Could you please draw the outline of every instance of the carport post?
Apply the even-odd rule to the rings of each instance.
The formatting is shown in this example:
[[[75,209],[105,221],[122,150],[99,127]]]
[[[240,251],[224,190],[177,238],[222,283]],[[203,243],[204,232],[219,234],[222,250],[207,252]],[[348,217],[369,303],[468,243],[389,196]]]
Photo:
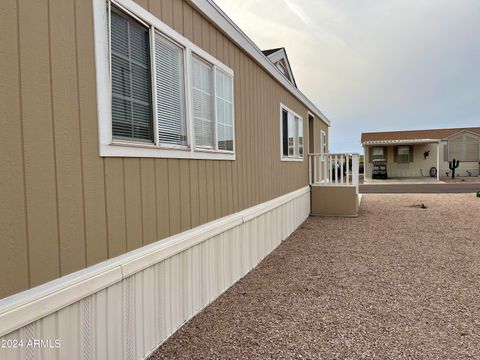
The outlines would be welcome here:
[[[437,144],[437,181],[441,180],[440,179],[440,139]]]

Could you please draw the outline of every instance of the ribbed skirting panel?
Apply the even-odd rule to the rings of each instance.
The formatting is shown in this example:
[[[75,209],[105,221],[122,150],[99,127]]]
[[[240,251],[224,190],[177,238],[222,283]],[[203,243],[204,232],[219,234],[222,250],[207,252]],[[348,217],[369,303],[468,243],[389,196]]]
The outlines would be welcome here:
[[[246,216],[239,224],[221,233],[200,242],[186,249],[123,278],[108,286],[26,325],[0,338],[0,360],[13,359],[69,359],[90,359],[133,360],[145,358],[181,326],[252,269],[285,239],[310,215],[310,192],[306,190],[283,202],[255,215]],[[43,311],[39,306],[25,311]],[[22,308],[8,311],[17,311],[20,319]],[[3,316],[0,312],[0,322]]]

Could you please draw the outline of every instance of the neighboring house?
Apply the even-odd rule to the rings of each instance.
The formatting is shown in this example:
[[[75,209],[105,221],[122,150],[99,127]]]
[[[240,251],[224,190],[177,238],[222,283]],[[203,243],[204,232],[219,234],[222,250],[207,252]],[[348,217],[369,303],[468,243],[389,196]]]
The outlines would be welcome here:
[[[446,176],[449,169],[449,161],[455,159],[460,161],[460,165],[456,172],[459,176],[479,176],[480,146],[480,127],[473,128],[458,128],[422,130],[366,133],[361,134],[361,141],[365,151],[365,176],[367,180],[372,178],[373,160],[386,159],[388,177],[393,178],[429,176],[432,168],[437,170],[437,177]]]
[[[61,349],[8,349],[22,353],[15,358],[56,358],[139,359],[145,357],[180,326],[250,270],[308,217],[310,210],[309,164],[307,152],[327,152],[329,119],[297,88],[284,50],[270,54],[268,59],[211,0],[53,0],[47,1],[8,1],[2,4],[2,47],[1,68],[0,201],[0,300],[0,339],[61,339]],[[280,63],[269,60],[278,54]]]

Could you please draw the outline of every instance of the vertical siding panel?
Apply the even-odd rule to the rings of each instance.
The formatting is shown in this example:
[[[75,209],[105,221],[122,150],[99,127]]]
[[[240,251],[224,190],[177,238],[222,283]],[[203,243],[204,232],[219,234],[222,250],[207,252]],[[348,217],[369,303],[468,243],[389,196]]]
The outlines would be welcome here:
[[[200,224],[204,224],[208,221],[210,210],[210,206],[209,202],[211,201],[208,196],[208,184],[207,177],[206,160],[200,160],[197,162],[198,166],[198,172],[199,194],[199,214]]]
[[[143,245],[142,213],[142,197],[141,190],[140,167],[140,163],[139,159],[133,158],[124,158],[125,195],[126,223],[127,245],[127,251],[135,249]]]
[[[161,0],[161,12],[162,18],[161,20],[167,24],[169,26],[173,28],[173,1],[171,0]]]
[[[238,168],[239,162],[238,158],[239,156],[238,145],[237,141],[238,137],[237,132],[238,126],[236,122],[238,117],[238,107],[237,103],[238,99],[238,80],[236,76],[238,75],[237,69],[236,54],[233,46],[230,42],[228,47],[229,51],[230,63],[231,67],[234,71],[234,86],[233,91],[234,107],[233,112],[234,118],[234,122],[235,146],[236,160],[231,163],[232,171],[232,186],[233,196],[232,201],[233,207],[232,212],[239,212],[239,193]]]
[[[164,159],[155,159],[155,187],[156,197],[157,219],[157,240],[164,239],[170,235],[170,216],[169,193],[169,183],[168,160]]]
[[[191,194],[190,189],[190,185],[189,160],[180,160],[180,165],[179,169],[180,173],[180,193],[181,223],[181,231],[187,230],[191,228],[191,203],[190,198]]]
[[[190,197],[191,209],[191,223],[192,227],[196,227],[196,226],[200,225],[200,216],[199,193],[199,165],[197,160],[190,160],[189,163]]]
[[[107,359],[108,338],[107,329],[108,323],[107,296],[108,288],[96,293],[94,297],[94,307],[95,321],[92,327],[94,327],[95,339],[95,359]]]
[[[215,199],[216,199],[215,193],[214,170],[213,161],[209,160],[205,161],[206,167],[206,174],[207,196],[207,210],[208,208],[207,216],[207,220],[210,221],[214,220],[216,217],[216,203]]]
[[[214,56],[216,56],[216,42],[215,38],[216,34],[209,24],[207,20],[203,17],[201,19],[201,29],[202,36],[201,43],[201,47],[208,52]]]
[[[157,233],[157,214],[155,176],[155,169],[154,160],[150,159],[144,158],[140,160],[141,175],[142,215],[143,237],[143,245],[148,244],[159,240]]]
[[[117,256],[126,252],[127,248],[126,233],[125,195],[124,173],[123,166],[123,159],[119,158],[105,158],[105,173],[106,195],[107,216],[108,236],[108,256],[109,258]]]
[[[191,41],[193,41],[193,12],[192,8],[187,2],[183,1],[183,35]]]
[[[220,172],[220,162],[218,161],[213,161],[213,168],[214,190],[214,208],[215,210],[214,215],[217,219],[221,217],[222,215],[222,199],[223,191],[221,183]]]
[[[35,286],[58,277],[60,273],[57,213],[56,176],[55,172],[53,131],[51,101],[49,41],[48,7],[42,2],[29,2],[19,1],[19,22],[21,84],[25,164],[26,198],[28,225],[28,237],[30,265],[31,286]]]
[[[149,2],[148,0],[134,0],[135,2],[145,9],[148,10]]]
[[[149,12],[150,12],[155,16],[160,19],[162,19],[162,1],[160,0],[149,0],[148,9],[149,7]]]
[[[58,211],[60,250],[60,264],[61,276],[86,267],[86,260],[83,195],[81,150],[79,120],[78,87],[77,81],[75,29],[73,0],[50,0],[50,32],[52,97],[53,111],[57,177]]]
[[[183,0],[173,0],[173,19],[174,29],[178,32],[183,35],[184,33],[184,27],[183,20],[184,22],[183,15]]]
[[[193,41],[197,46],[201,46],[202,40],[202,21],[200,16],[197,11],[193,11],[192,15],[193,35]]]
[[[120,282],[106,289],[107,293],[107,304],[106,308],[107,314],[107,332],[108,336],[107,347],[108,359],[111,360],[125,359],[123,350],[125,342],[124,339],[125,317],[123,308],[124,298],[123,292],[122,290],[123,284]]]
[[[244,185],[243,207],[244,209],[249,207],[250,204],[251,184],[249,180],[248,166],[249,158],[249,138],[247,130],[248,126],[247,120],[248,118],[247,108],[246,87],[246,70],[246,58],[243,52],[240,52],[240,70],[241,92],[241,98],[242,114],[241,119],[242,133],[243,135],[241,139],[242,145],[243,146],[242,161],[243,187]]]
[[[169,194],[170,216],[170,235],[176,234],[180,232],[181,228],[181,224],[180,219],[181,215],[180,204],[180,185],[179,160],[175,159],[168,159],[168,174]]]
[[[83,180],[85,216],[85,229],[87,266],[93,265],[108,258],[107,227],[105,193],[105,179],[103,158],[99,158],[98,139],[98,122],[91,119],[97,119],[96,96],[95,88],[96,84],[95,74],[94,51],[92,42],[93,36],[93,16],[91,3],[83,1],[75,1],[76,9],[76,23],[77,55],[80,120],[80,127],[82,146]]]
[[[243,116],[243,101],[241,92],[242,76],[240,69],[240,58],[241,54],[240,50],[234,47],[235,63],[235,79],[234,83],[235,87],[234,91],[235,107],[235,134],[236,160],[237,175],[238,193],[238,210],[244,209],[245,187],[243,176],[244,147]]]
[[[3,50],[9,57],[2,56],[0,60],[0,126],[1,130],[0,135],[0,166],[2,173],[0,180],[0,199],[2,199],[2,207],[0,214],[0,272],[2,276],[0,282],[0,299],[14,293],[24,290],[29,287],[28,261],[24,177],[24,164],[22,142],[22,115],[20,89],[18,26],[18,10],[16,0],[7,0],[2,5],[3,11],[0,12],[0,33]]]

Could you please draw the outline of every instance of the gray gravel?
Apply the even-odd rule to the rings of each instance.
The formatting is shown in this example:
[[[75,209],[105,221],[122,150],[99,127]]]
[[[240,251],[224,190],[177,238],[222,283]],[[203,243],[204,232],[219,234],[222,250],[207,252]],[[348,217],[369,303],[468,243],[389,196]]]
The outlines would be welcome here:
[[[152,359],[246,358],[397,359],[411,358],[426,359],[480,359],[480,199],[471,194],[417,195],[364,195],[359,218],[310,218],[299,229],[256,268],[182,328],[157,350]]]

